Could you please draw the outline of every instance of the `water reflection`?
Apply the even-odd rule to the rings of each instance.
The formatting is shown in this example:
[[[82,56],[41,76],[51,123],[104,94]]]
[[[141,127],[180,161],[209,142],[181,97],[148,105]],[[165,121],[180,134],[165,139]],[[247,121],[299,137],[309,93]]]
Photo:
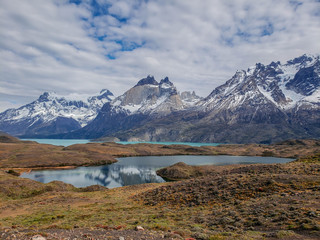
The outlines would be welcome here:
[[[112,164],[114,165],[105,166],[98,169],[94,171],[89,172],[85,174],[85,178],[89,179],[90,181],[94,181],[99,184],[105,186],[111,187],[115,187],[131,185],[146,183],[163,182],[164,180],[160,177],[155,174],[155,169],[148,167],[138,168],[134,166],[129,166],[117,164]]]
[[[118,158],[119,162],[111,165],[88,167],[80,167],[75,169],[61,170],[51,170],[33,171],[30,173],[25,173],[21,176],[32,179],[37,181],[46,183],[52,181],[57,180],[72,184],[77,187],[83,187],[96,184],[102,185],[111,188],[137,184],[148,183],[165,182],[162,178],[156,175],[156,170],[160,168],[168,166],[181,161],[191,165],[200,165],[213,164],[217,165],[253,163],[283,163],[293,160],[291,159],[264,157],[253,157],[217,156],[168,156],[156,157],[140,157]]]

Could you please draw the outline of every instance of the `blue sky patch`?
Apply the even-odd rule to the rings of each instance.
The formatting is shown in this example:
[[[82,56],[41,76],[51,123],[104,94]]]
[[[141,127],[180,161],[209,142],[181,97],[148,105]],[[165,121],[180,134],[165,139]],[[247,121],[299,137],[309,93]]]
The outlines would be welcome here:
[[[273,34],[274,30],[274,28],[272,23],[268,23],[267,25],[263,26],[261,33],[261,36],[268,36]]]

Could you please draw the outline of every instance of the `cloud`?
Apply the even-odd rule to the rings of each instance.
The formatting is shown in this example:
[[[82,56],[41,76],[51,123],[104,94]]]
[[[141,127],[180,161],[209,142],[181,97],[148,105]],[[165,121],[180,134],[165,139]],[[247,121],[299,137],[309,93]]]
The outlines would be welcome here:
[[[230,1],[218,0],[184,1],[152,0],[148,1],[138,0],[86,0],[82,1],[50,0],[8,1],[0,0],[0,94],[9,94],[13,96],[37,97],[44,91],[54,91],[60,94],[68,94],[74,92],[81,94],[92,94],[104,88],[108,88],[117,95],[121,94],[136,83],[141,78],[151,73],[158,79],[168,76],[180,90],[194,90],[204,96],[231,77],[237,69],[245,69],[257,62],[268,63],[272,61],[285,61],[305,53],[320,53],[318,41],[320,37],[320,4],[317,0],[294,1],[264,1],[244,0]],[[5,101],[1,100],[1,109],[6,108]]]
[[[17,108],[21,106],[21,102],[24,102],[29,103],[35,100],[34,97],[30,97],[20,96],[5,94],[2,93],[0,96],[0,112],[2,112],[6,110],[6,109],[13,108]]]

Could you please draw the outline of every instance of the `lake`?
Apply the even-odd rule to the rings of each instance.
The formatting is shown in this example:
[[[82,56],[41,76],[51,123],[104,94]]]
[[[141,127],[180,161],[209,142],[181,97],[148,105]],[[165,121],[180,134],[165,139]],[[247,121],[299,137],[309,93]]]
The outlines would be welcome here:
[[[60,146],[69,146],[75,144],[85,144],[90,142],[90,140],[86,139],[22,139],[20,140],[25,140],[34,141],[43,144],[50,144]],[[116,143],[125,144],[130,144],[145,143],[156,144],[171,145],[176,144],[194,146],[192,147],[209,146],[216,146],[220,144],[218,143],[200,143],[180,142],[129,142],[121,141]]]
[[[77,187],[83,187],[97,184],[112,188],[130,185],[146,183],[154,183],[165,182],[162,178],[156,175],[156,170],[160,168],[169,166],[179,162],[183,162],[190,165],[221,165],[236,164],[273,163],[285,163],[293,160],[285,158],[263,157],[231,156],[189,156],[191,155],[183,156],[159,156],[135,157],[117,158],[118,162],[110,165],[86,167],[80,167],[75,169],[59,170],[49,170],[33,171],[29,173],[23,173],[21,177],[29,178],[40,182],[47,183],[51,181],[57,180],[72,184]]]
[[[20,140],[30,141],[34,141],[43,144],[48,144],[60,146],[69,146],[75,144],[85,144],[90,142],[90,140],[84,139],[22,139]]]

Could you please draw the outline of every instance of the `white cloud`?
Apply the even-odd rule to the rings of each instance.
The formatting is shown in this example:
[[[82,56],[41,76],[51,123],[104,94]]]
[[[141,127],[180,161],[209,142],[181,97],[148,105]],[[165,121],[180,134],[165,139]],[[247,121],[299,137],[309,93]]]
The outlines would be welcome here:
[[[129,0],[95,0],[99,5],[92,5],[90,0],[84,1],[80,4],[72,4],[65,0],[31,0],[27,1],[9,0],[0,0],[0,95],[6,94],[36,98],[44,91],[54,91],[60,94],[75,92],[82,94],[92,94],[103,88],[108,88],[118,96],[133,85],[141,78],[151,73],[158,79],[168,76],[180,90],[194,90],[204,96],[231,77],[237,69],[244,69],[258,62],[267,63],[278,60],[284,61],[306,53],[320,53],[318,41],[320,37],[320,3],[314,0],[296,1],[279,1],[273,0],[265,1],[243,0],[232,1],[216,0],[189,1],[181,0],[170,1],[166,0],[137,1]],[[5,108],[6,101],[2,99],[0,110]]]

